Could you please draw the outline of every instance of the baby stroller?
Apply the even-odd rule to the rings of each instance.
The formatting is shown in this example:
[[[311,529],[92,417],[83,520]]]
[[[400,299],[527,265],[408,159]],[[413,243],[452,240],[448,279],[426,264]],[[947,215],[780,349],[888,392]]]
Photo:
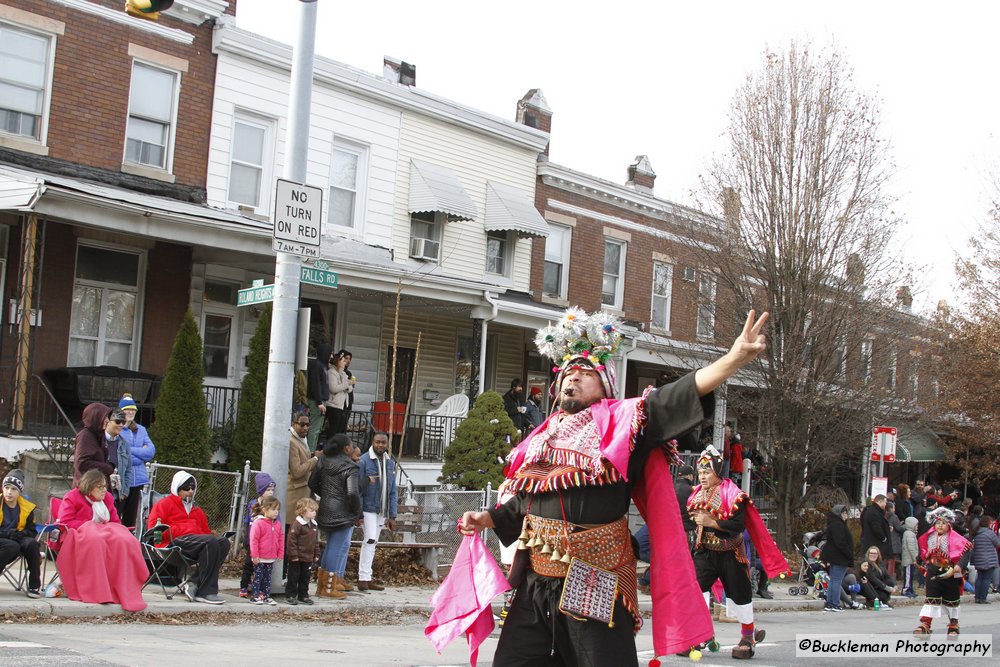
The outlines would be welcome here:
[[[803,536],[803,547],[797,547],[802,558],[797,581],[790,586],[789,595],[808,595],[811,588],[818,592],[825,589],[825,584],[818,579],[817,575],[821,573],[826,575],[826,566],[820,559],[821,548],[825,541],[825,531],[806,532]],[[825,580],[828,582],[828,575]]]

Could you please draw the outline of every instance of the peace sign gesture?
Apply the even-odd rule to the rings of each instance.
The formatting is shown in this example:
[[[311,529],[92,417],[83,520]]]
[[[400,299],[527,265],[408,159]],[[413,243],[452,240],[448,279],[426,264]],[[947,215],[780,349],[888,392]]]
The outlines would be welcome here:
[[[748,313],[742,332],[735,341],[729,353],[734,363],[741,367],[751,362],[762,352],[766,349],[766,337],[760,331],[769,318],[769,313],[765,312],[757,319],[755,310],[751,309]]]
[[[757,319],[755,310],[749,310],[743,330],[728,353],[708,366],[695,372],[695,386],[698,396],[705,396],[723,383],[741,368],[751,362],[762,352],[766,349],[766,337],[760,333],[770,314],[765,312]]]

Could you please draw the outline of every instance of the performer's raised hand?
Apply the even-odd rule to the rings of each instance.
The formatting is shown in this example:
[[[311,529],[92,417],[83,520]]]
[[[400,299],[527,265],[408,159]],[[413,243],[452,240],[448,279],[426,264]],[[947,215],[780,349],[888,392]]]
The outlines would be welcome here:
[[[748,314],[743,330],[737,338],[729,352],[708,366],[695,372],[695,385],[698,396],[705,396],[721,385],[740,369],[750,363],[762,352],[766,349],[766,337],[760,333],[769,317],[769,313],[765,312],[757,319],[756,311],[751,309]]]
[[[762,352],[766,349],[766,337],[760,333],[764,325],[769,318],[769,313],[765,312],[758,318],[756,318],[756,311],[752,309],[748,312],[742,332],[735,341],[730,351],[734,361],[741,367],[751,362]]]

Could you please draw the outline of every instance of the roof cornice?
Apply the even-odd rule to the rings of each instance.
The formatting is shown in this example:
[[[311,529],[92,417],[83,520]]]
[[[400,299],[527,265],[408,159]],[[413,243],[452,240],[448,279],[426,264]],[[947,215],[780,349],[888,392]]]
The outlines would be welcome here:
[[[454,124],[540,153],[549,142],[549,135],[536,129],[473,109],[418,89],[391,82],[381,77],[351,66],[316,55],[314,67],[314,80],[321,83],[384,103],[388,103],[425,116],[445,120]],[[286,71],[290,71],[293,47],[237,28],[231,18],[221,17],[216,23],[213,40],[213,53],[247,58]]]
[[[630,208],[650,217],[659,217],[675,224],[680,221],[693,222],[707,227],[713,231],[722,230],[723,221],[696,209],[638,192],[626,186],[585,174],[551,162],[540,162],[538,166],[538,174],[546,185],[585,196],[596,200],[610,202],[616,205]]]

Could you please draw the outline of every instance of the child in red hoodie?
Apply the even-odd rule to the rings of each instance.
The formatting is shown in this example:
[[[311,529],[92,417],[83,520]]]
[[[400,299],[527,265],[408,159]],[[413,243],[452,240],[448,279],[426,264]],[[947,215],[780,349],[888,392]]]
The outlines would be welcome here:
[[[273,563],[282,561],[284,554],[283,524],[278,519],[280,511],[280,501],[272,495],[261,500],[256,507],[250,531],[250,553],[254,568],[252,588],[255,594],[250,601],[255,604],[268,604],[273,606],[277,603],[270,597]]]

